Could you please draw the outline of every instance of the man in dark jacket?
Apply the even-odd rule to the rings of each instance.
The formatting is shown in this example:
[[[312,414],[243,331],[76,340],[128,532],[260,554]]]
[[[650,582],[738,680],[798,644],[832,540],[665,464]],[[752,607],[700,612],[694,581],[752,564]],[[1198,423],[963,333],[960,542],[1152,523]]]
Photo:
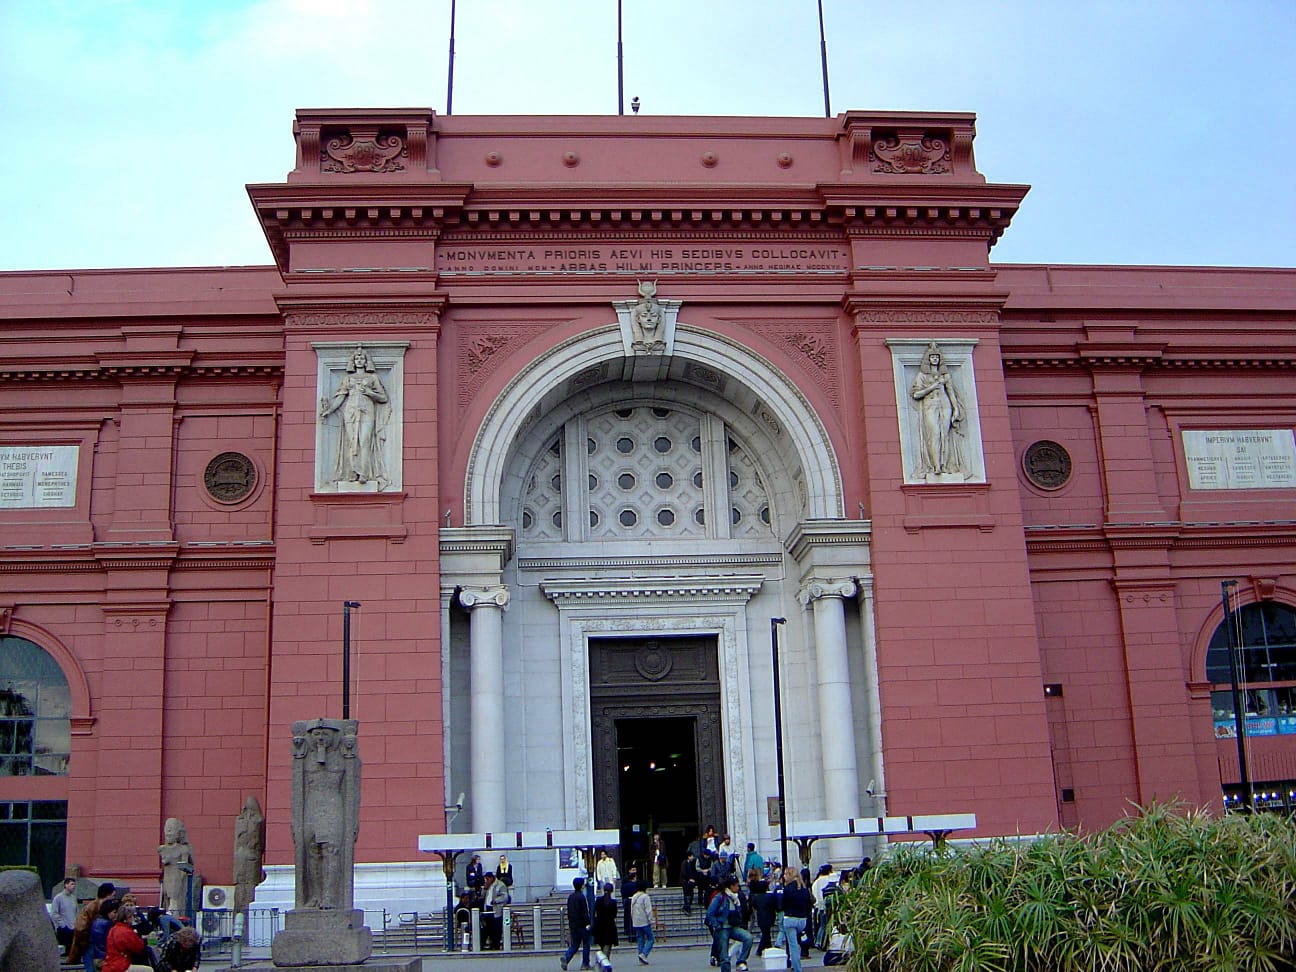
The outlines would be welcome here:
[[[623,929],[628,941],[633,942],[635,939],[629,902],[640,886],[637,868],[631,867],[622,883],[620,891],[624,921]]]
[[[683,913],[691,914],[695,891],[698,885],[698,871],[694,852],[689,850],[681,867],[680,878],[683,895]]]
[[[590,954],[592,918],[584,887],[584,878],[577,877],[573,879],[574,890],[567,898],[567,913],[570,944],[560,962],[561,969],[566,972],[568,965],[578,948],[583,948],[583,959],[581,969],[586,970],[590,969]]]

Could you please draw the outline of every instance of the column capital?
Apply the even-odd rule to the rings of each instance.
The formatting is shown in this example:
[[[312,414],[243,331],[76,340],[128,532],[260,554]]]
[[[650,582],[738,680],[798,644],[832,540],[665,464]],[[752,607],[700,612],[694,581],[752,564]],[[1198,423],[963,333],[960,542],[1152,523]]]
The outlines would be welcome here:
[[[852,580],[839,581],[813,580],[800,590],[798,594],[798,599],[802,604],[807,606],[817,599],[828,597],[845,598],[853,596],[857,590],[856,582]]]
[[[507,607],[510,599],[509,589],[504,585],[485,588],[462,588],[459,592],[459,601],[462,606],[469,610],[481,605],[492,605],[502,609]]]

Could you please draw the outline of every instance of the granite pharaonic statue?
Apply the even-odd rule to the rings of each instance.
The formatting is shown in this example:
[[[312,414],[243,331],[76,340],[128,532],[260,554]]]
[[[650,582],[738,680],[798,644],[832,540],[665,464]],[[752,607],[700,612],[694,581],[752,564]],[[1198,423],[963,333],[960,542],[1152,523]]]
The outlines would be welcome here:
[[[233,907],[236,912],[242,912],[250,905],[254,897],[256,887],[266,879],[263,867],[264,843],[264,816],[258,801],[254,796],[248,796],[235,824],[233,877],[235,884],[235,890]]]
[[[358,834],[360,799],[360,776],[356,745],[356,721],[319,719],[293,723],[294,789],[292,829],[296,858],[296,908],[301,909],[351,909],[353,904],[353,881],[354,847]]]

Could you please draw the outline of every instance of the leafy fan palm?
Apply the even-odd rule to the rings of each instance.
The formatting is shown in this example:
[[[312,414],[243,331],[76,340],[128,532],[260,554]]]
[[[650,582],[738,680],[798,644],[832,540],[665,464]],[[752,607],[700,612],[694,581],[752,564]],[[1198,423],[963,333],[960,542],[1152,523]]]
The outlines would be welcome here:
[[[863,972],[1227,972],[1296,972],[1296,825],[1286,818],[1263,814],[1216,819],[1172,805],[1153,805],[1095,835],[1058,834],[1022,844],[998,840],[962,850],[937,852],[918,845],[902,846],[875,867],[849,892],[843,910],[856,946],[853,965]]]

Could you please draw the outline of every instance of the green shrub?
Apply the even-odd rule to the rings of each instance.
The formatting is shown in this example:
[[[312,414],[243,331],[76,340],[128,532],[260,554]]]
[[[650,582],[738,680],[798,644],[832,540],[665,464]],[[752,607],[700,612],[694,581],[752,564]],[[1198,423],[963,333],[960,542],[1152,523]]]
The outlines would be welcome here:
[[[1026,842],[995,841],[972,847],[936,853],[927,845],[905,845],[873,867],[847,895],[842,908],[855,944],[854,968],[871,972],[1249,972],[1253,970],[1291,970],[1296,948],[1296,826],[1289,819],[1267,814],[1212,817],[1173,806],[1154,805],[1100,833],[1084,837],[1066,833]]]

